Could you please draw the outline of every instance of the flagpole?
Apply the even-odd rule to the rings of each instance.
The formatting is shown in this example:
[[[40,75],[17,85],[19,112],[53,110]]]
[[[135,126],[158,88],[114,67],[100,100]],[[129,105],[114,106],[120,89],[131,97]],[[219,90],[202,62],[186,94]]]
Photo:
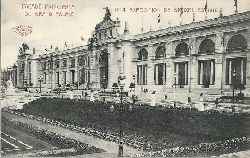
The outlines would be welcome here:
[[[142,24],[141,33],[143,33],[143,14],[142,17]]]
[[[233,0],[235,1],[234,7],[235,5],[235,14],[239,13],[238,12],[238,9],[237,0]]]
[[[205,19],[206,21],[207,19],[207,0],[206,1],[205,8],[204,8],[206,12]]]
[[[183,11],[183,7],[181,5],[181,8],[180,19],[181,17],[180,21],[180,25],[182,25],[183,21],[182,17]]]
[[[161,29],[161,20],[160,15],[159,13],[158,18],[159,30]]]

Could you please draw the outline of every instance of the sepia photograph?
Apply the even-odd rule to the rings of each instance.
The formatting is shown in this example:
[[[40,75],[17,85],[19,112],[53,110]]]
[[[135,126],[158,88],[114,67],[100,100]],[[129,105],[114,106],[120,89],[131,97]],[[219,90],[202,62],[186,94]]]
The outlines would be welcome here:
[[[221,158],[246,158],[250,156],[250,0],[244,0],[93,0],[1,0],[1,77],[0,106],[1,126],[0,157],[68,157],[97,158],[138,157],[198,157]]]

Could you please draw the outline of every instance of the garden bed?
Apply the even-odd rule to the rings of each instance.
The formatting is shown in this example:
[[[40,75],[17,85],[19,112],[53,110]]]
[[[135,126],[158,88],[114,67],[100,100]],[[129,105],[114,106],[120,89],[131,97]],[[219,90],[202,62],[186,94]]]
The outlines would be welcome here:
[[[128,105],[124,105],[122,118],[124,133],[124,143],[136,148],[141,148],[146,151],[155,151],[182,146],[182,147],[196,145],[205,142],[210,143],[227,140],[234,138],[248,137],[250,132],[250,116],[247,114],[233,114],[213,112],[209,113],[195,111],[191,109],[171,109],[162,107],[136,106],[130,111]],[[113,104],[115,109],[112,113],[110,110],[110,104],[98,102],[79,101],[67,99],[55,99],[43,98],[27,104],[20,112],[57,121],[70,125],[74,125],[78,127],[83,127],[92,131],[109,134],[109,136],[117,138],[119,130],[119,104]]]

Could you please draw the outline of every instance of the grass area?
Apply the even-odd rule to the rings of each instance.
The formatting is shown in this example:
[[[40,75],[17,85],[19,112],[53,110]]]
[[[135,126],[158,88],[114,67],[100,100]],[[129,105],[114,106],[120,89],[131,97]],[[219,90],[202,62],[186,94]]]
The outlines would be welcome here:
[[[3,128],[6,128],[8,125],[9,131],[13,129],[17,130],[21,134],[26,135],[26,141],[28,141],[32,143],[33,149],[40,150],[45,150],[45,155],[42,156],[72,156],[86,154],[90,154],[103,152],[103,150],[75,140],[68,138],[65,137],[52,132],[46,131],[37,127],[32,125],[28,125],[21,122],[15,121],[11,121],[11,120],[4,117],[2,117]],[[74,149],[74,151],[70,151],[66,149]],[[56,150],[52,151],[52,146]],[[30,137],[27,137],[27,133],[28,135]],[[60,150],[62,151],[64,152],[60,152]]]
[[[212,142],[224,140],[237,137],[248,136],[250,135],[250,115],[228,114],[210,113],[186,110],[179,110],[155,107],[143,106],[133,106],[133,108],[130,112],[128,105],[124,105],[124,108],[122,118],[122,125],[126,139],[136,139],[144,143],[148,150],[152,151],[179,146],[188,146],[197,144],[203,142]],[[25,113],[48,118],[84,127],[91,127],[97,130],[104,132],[118,133],[121,122],[119,118],[119,104],[113,104],[115,109],[112,113],[110,110],[110,104],[97,102],[93,103],[86,101],[82,101],[66,99],[56,99],[42,98],[26,105],[21,111]]]

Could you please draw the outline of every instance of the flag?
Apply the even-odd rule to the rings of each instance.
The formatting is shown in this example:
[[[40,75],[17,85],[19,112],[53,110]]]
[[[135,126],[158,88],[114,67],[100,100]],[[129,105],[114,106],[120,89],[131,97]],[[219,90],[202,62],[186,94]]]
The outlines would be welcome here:
[[[207,14],[207,0],[206,1],[206,3],[204,9],[206,12]]]
[[[237,0],[234,0],[235,3],[234,6],[237,7]]]
[[[183,13],[183,7],[181,5],[181,7],[180,10],[181,8],[180,13],[180,19]]]
[[[159,24],[160,22],[160,13],[157,18],[158,22]]]

